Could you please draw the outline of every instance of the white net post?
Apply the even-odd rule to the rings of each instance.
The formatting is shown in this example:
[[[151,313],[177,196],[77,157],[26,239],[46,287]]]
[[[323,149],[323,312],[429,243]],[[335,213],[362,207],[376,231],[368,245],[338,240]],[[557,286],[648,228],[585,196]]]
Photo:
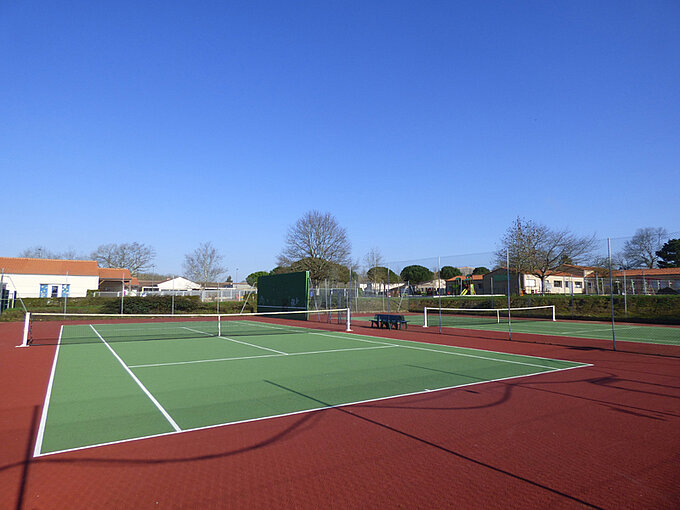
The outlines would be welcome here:
[[[552,309],[552,320],[553,322],[556,321],[556,309],[555,305],[551,305]]]
[[[17,347],[27,347],[28,345],[29,340],[30,324],[30,312],[26,312],[25,315],[24,327],[23,332],[22,343]]]
[[[428,327],[428,315],[427,313],[428,307],[424,307],[424,323],[423,327],[426,328]]]
[[[346,311],[346,332],[351,332],[351,323],[350,318],[351,308],[348,307]]]
[[[500,320],[500,309],[496,309],[497,321],[497,322],[499,325],[501,321]]]

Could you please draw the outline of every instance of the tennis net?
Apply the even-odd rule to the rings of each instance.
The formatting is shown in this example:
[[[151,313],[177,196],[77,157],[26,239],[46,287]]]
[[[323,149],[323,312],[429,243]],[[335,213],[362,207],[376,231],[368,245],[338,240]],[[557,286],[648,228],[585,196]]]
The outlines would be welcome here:
[[[446,308],[424,307],[424,327],[440,326],[451,327],[460,327],[496,324],[507,324],[511,321],[555,321],[555,305],[545,305],[541,306],[509,308]]]
[[[346,309],[327,309],[311,311],[260,312],[237,314],[94,314],[27,312],[25,318],[23,336],[21,346],[63,343],[131,342],[135,341],[213,337],[249,336],[294,333],[319,327],[350,330],[350,311]],[[62,326],[68,326],[68,334],[62,334]]]

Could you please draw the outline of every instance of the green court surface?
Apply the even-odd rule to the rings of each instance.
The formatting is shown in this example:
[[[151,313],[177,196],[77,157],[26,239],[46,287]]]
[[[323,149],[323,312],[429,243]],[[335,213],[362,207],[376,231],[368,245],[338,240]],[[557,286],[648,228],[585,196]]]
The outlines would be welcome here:
[[[576,322],[561,320],[553,321],[545,319],[536,319],[518,318],[511,321],[512,333],[523,333],[569,337],[608,340],[612,339],[612,323],[594,322]],[[616,341],[636,342],[673,345],[680,345],[680,327],[624,323],[615,324]],[[442,316],[442,327],[472,329],[491,331],[508,331],[508,326],[507,320],[498,323],[491,317]],[[409,325],[423,326],[425,318],[421,315],[405,315]],[[439,328],[439,316],[433,312],[428,318],[428,327]],[[368,321],[373,317],[361,317],[353,316],[352,321]]]
[[[237,321],[222,326],[221,335],[215,335],[213,323],[192,322],[189,327],[178,324],[133,324],[65,325],[61,332],[34,451],[36,456],[154,436],[290,414],[336,406],[588,366],[579,363],[336,332],[277,325],[255,321]]]

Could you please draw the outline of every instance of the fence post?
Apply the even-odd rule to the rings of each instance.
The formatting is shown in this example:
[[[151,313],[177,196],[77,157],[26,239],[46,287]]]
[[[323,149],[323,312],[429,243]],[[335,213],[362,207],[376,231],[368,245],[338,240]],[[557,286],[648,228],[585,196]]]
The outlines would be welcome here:
[[[615,329],[614,306],[614,301],[612,269],[611,252],[611,245],[610,238],[608,238],[608,252],[609,270],[610,292],[611,312],[612,330],[613,350],[616,350]]]

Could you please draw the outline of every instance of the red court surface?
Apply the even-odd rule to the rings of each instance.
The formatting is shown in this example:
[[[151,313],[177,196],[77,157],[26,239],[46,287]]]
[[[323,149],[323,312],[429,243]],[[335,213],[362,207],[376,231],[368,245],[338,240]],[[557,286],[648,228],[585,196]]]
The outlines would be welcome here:
[[[461,336],[426,333],[416,327],[401,332],[354,327],[360,333],[592,363],[590,367],[362,404],[34,458],[33,445],[56,346],[18,347],[21,323],[0,323],[0,507],[4,509],[187,508],[631,508],[680,509],[680,357],[612,351],[601,348],[476,338],[468,332]]]

